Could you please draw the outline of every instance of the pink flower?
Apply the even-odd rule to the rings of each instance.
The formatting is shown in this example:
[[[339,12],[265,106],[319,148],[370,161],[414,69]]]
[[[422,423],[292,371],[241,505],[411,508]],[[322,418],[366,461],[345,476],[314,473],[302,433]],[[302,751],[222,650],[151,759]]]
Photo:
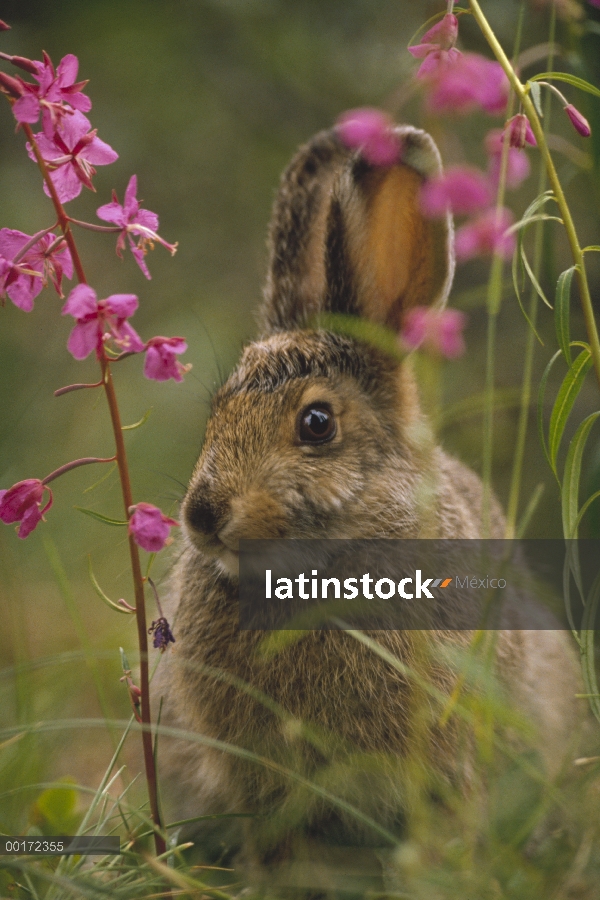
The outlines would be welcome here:
[[[389,116],[380,110],[373,108],[362,108],[348,111],[341,115],[337,123],[337,131],[342,142],[349,148],[359,150],[367,162],[376,166],[391,166],[398,160],[401,148],[400,141],[393,129],[393,123]]]
[[[96,129],[92,130],[89,120],[80,111],[75,110],[72,114],[64,117],[51,137],[41,132],[35,135],[41,154],[49,166],[51,177],[61,202],[66,203],[79,195],[83,185],[94,191],[91,179],[95,172],[94,165],[106,165],[115,161],[119,156],[109,145],[98,139]],[[30,158],[36,159],[29,143],[27,147]],[[49,195],[47,187],[44,183],[44,191]]]
[[[421,39],[421,43],[408,48],[412,56],[423,61],[416,74],[417,78],[426,78],[437,74],[441,74],[441,70],[448,65],[456,61],[462,55],[455,47],[456,40],[458,35],[458,18],[450,13],[445,15],[443,19],[426,32]]]
[[[439,113],[447,112],[468,113],[478,107],[493,115],[504,112],[509,92],[509,82],[499,63],[487,59],[477,54],[468,53],[460,55],[449,64],[439,69],[434,77],[429,80],[430,92],[428,96],[428,105],[431,111]]]
[[[489,183],[485,175],[477,169],[464,166],[449,167],[442,175],[427,179],[421,190],[421,208],[426,216],[433,218],[445,215],[449,209],[456,215],[475,213],[488,206],[492,199],[492,195]]]
[[[465,261],[479,255],[498,254],[505,259],[509,259],[514,251],[516,243],[514,233],[508,231],[513,221],[513,215],[509,209],[503,208],[499,211],[495,208],[491,208],[472,221],[464,225],[456,232],[455,239],[456,256],[459,261]]]
[[[168,338],[159,336],[151,339],[146,345],[147,351],[144,368],[144,375],[149,379],[160,381],[165,381],[171,378],[178,382],[183,381],[182,376],[192,367],[178,362],[175,357],[187,350],[187,344],[183,338],[177,337]]]
[[[63,315],[69,314],[76,319],[76,324],[72,330],[68,340],[67,347],[76,360],[83,360],[94,350],[99,358],[102,354],[102,350],[106,341],[111,339],[120,350],[128,352],[141,352],[145,347],[139,336],[126,320],[134,314],[139,304],[136,296],[129,294],[112,295],[105,299],[99,301],[95,291],[86,284],[79,284],[71,291],[62,311]]]
[[[177,244],[170,244],[163,240],[157,233],[159,222],[158,216],[154,213],[140,208],[140,203],[137,199],[137,177],[133,174],[126,188],[123,205],[119,204],[117,194],[113,191],[112,202],[101,207],[97,210],[97,214],[100,219],[116,224],[123,229],[117,240],[116,253],[121,258],[127,236],[132,253],[144,275],[150,280],[150,274],[144,259],[148,244],[152,249],[154,240],[159,242],[169,250],[172,255],[176,252]],[[133,240],[132,235],[140,236],[137,245]]]
[[[157,552],[163,549],[168,543],[170,528],[179,524],[177,521],[164,515],[159,508],[145,502],[141,502],[130,509],[134,511],[129,521],[128,530],[138,545],[149,552]]]
[[[66,246],[58,244],[55,235],[51,234],[44,235],[20,256],[23,249],[33,238],[19,231],[4,228],[0,230],[0,298],[7,295],[17,307],[28,312],[33,309],[33,302],[49,278],[60,295],[63,274],[70,278],[74,272],[70,252]]]
[[[44,52],[44,62],[34,61],[33,64],[37,71],[34,75],[39,84],[35,85],[23,81],[24,95],[13,105],[13,112],[18,122],[36,123],[42,110],[43,112],[42,125],[45,134],[51,139],[53,129],[57,127],[62,117],[71,114],[74,108],[86,113],[92,106],[90,98],[81,93],[88,81],[75,83],[79,64],[76,56],[69,54],[62,59],[55,71],[50,57]]]
[[[577,132],[584,137],[590,137],[591,133],[591,128],[587,119],[571,104],[567,104],[564,109]]]
[[[506,184],[509,189],[515,189],[527,178],[530,172],[530,164],[528,156],[524,151],[509,146],[507,161]],[[501,164],[504,133],[501,129],[491,129],[486,136],[485,144],[489,157],[489,176],[493,185],[498,186]]]
[[[464,353],[465,347],[462,332],[466,323],[466,316],[456,309],[434,310],[420,306],[408,311],[405,317],[404,324],[401,335],[401,341],[410,349],[422,346],[447,358],[456,358]]]
[[[519,114],[512,117],[506,124],[502,134],[508,132],[510,147],[518,149],[524,149],[526,142],[532,146],[537,146],[537,142],[529,121],[525,114]]]
[[[7,524],[19,522],[18,538],[26,538],[35,528],[43,518],[44,513],[51,507],[53,500],[51,489],[38,479],[27,479],[16,484],[7,490],[0,491],[0,520]],[[49,493],[48,501],[45,506],[41,508],[45,490]]]

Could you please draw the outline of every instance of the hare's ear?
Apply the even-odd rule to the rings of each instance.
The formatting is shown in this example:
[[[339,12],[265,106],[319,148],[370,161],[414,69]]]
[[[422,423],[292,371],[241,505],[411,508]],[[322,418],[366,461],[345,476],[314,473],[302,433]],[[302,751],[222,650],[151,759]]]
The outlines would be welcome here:
[[[299,152],[284,175],[275,205],[270,234],[270,264],[263,309],[263,325],[270,331],[305,327],[319,311],[360,315],[399,329],[406,310],[418,305],[444,305],[449,292],[454,270],[452,223],[450,217],[431,221],[421,214],[419,202],[420,187],[426,177],[439,173],[441,166],[439,154],[431,137],[424,132],[407,126],[395,129],[403,146],[398,163],[389,167],[375,167],[341,145],[333,131],[321,133]]]

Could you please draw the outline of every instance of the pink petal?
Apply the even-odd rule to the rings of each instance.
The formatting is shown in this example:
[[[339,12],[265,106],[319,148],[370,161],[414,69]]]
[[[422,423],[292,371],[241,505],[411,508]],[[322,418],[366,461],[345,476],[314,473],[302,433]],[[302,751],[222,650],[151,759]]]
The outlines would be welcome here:
[[[58,132],[64,141],[67,147],[72,150],[80,140],[83,137],[91,130],[91,123],[78,109],[71,114],[63,117],[59,126]]]
[[[91,352],[99,347],[101,343],[101,330],[99,321],[95,319],[88,322],[78,322],[72,330],[67,343],[67,348],[76,360],[84,360]]]
[[[42,513],[37,505],[32,505],[26,510],[21,519],[21,523],[17,534],[19,538],[24,539],[33,531],[42,519]]]
[[[348,111],[339,118],[337,126],[338,133],[342,142],[351,149],[360,149],[366,160],[372,164],[386,166],[393,165],[397,160],[400,154],[400,140],[393,130],[393,124],[390,118],[380,110],[371,108],[364,108]]]
[[[59,199],[62,203],[66,203],[76,198],[82,191],[83,185],[77,174],[75,166],[71,163],[67,163],[49,174],[56,189]],[[48,197],[50,193],[44,181],[44,191]]]
[[[151,275],[145,261],[145,253],[143,248],[137,246],[129,235],[129,243],[132,254],[141,270],[147,279],[151,280]]]
[[[80,284],[72,289],[67,300],[62,309],[62,315],[68,314],[77,319],[83,319],[87,316],[98,313],[97,294],[88,284]]]
[[[33,301],[39,294],[43,287],[43,281],[41,277],[37,278],[26,275],[21,275],[7,288],[6,292],[13,304],[24,311],[29,312],[33,309]]]
[[[92,101],[88,96],[80,92],[69,93],[68,98],[68,103],[75,109],[85,112],[89,111],[92,106]]]
[[[120,226],[125,226],[127,222],[123,206],[117,202],[114,201],[104,205],[97,209],[96,213],[99,218],[105,221],[111,222]]]
[[[133,315],[136,311],[139,305],[138,299],[136,295],[128,294],[115,294],[106,298],[106,302],[107,308],[110,313],[115,315],[119,318],[124,319]]]
[[[450,49],[456,42],[458,35],[458,19],[454,14],[450,13],[445,15],[441,21],[437,23],[422,36],[421,41],[422,44],[433,43],[437,44],[443,49]]]
[[[13,114],[18,122],[29,123],[36,123],[39,117],[41,108],[38,98],[32,94],[28,93],[18,99],[13,106]]]
[[[138,224],[155,232],[158,230],[159,224],[159,218],[157,214],[148,210],[143,209],[139,209],[135,217],[135,224]],[[133,227],[132,229],[132,233],[137,233]]]
[[[0,254],[8,260],[12,260],[23,247],[32,237],[17,230],[2,228],[0,231]]]
[[[415,307],[407,312],[405,318],[401,336],[404,343],[410,348],[416,348],[424,341],[427,331],[428,308],[424,307]]]
[[[116,334],[115,341],[124,352],[132,352],[136,353],[141,352],[145,349],[145,345],[137,333],[128,322],[121,322],[114,326],[114,330]]]
[[[136,196],[137,192],[137,177],[135,174],[131,176],[125,191],[124,202],[123,206],[127,220],[131,219],[132,214],[137,213],[139,206]]]
[[[118,154],[107,144],[98,138],[96,136],[91,142],[80,151],[79,156],[94,165],[108,165],[118,159]]]
[[[78,58],[72,54],[67,54],[58,65],[56,71],[57,79],[60,81],[61,87],[66,87],[72,85],[76,80],[79,65]]]

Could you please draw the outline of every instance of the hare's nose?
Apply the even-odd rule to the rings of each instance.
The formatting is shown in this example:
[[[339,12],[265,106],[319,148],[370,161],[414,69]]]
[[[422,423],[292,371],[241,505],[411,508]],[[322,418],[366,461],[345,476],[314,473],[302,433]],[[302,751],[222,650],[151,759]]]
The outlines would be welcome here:
[[[218,512],[212,502],[204,495],[193,496],[186,505],[185,513],[186,521],[191,528],[203,534],[214,535],[217,531],[224,517],[223,512]]]

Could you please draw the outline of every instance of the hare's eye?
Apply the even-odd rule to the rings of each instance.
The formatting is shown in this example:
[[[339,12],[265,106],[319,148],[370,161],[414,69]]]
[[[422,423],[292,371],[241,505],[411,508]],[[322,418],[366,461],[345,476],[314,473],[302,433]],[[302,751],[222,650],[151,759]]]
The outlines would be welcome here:
[[[335,436],[336,430],[336,424],[335,419],[331,411],[327,406],[319,404],[306,407],[301,413],[299,419],[299,437],[301,442],[315,444],[327,442]]]

